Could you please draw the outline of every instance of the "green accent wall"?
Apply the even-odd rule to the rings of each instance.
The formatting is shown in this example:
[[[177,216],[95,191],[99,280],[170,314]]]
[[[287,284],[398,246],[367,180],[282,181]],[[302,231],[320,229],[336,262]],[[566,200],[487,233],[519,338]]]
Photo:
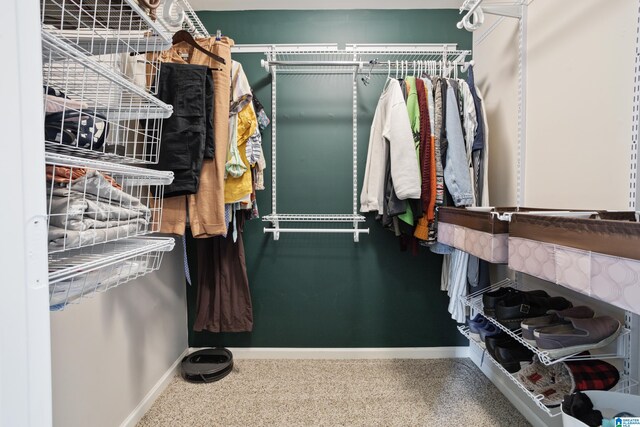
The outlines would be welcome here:
[[[247,222],[244,235],[247,267],[254,309],[254,332],[233,334],[194,333],[192,329],[197,286],[188,286],[190,346],[269,347],[430,347],[466,345],[447,312],[448,296],[440,291],[441,257],[421,247],[416,254],[401,251],[399,240],[368,216],[369,235],[361,235],[359,243],[353,243],[353,234],[282,234],[278,242],[262,230],[268,224],[258,220]],[[277,134],[278,208],[279,213],[350,213],[352,208],[351,147],[351,75],[313,76],[306,75],[280,76],[278,80]],[[455,29],[459,14],[454,10],[341,10],[337,11],[275,11],[199,12],[200,18],[213,35],[218,28],[238,44],[322,43],[457,43],[459,48],[471,50],[471,33]],[[359,84],[358,137],[358,195],[362,184],[371,122],[386,76],[373,76],[370,85]],[[270,76],[260,66],[261,54],[233,55],[243,66],[252,87],[270,115],[271,111]],[[271,212],[271,127],[264,134],[263,147],[269,164],[265,178],[266,190],[258,193],[258,206],[262,216]],[[193,242],[190,238],[188,245],[192,278],[197,279]]]

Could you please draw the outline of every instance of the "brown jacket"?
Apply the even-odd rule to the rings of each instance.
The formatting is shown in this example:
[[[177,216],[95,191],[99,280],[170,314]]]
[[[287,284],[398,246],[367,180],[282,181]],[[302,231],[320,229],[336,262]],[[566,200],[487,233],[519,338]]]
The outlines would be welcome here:
[[[222,71],[212,71],[214,86],[214,120],[215,154],[214,159],[204,159],[201,171],[198,194],[165,198],[160,232],[184,235],[187,219],[187,214],[193,236],[197,238],[204,238],[226,234],[224,198],[224,170],[229,133],[229,110],[231,63],[231,47],[234,43],[232,39],[224,37],[217,42],[214,37],[196,40],[201,47],[225,59],[224,65],[185,43],[179,43],[160,55],[160,60],[164,62],[185,63],[204,65],[214,69],[222,69]],[[182,58],[181,53],[189,55],[186,60]]]

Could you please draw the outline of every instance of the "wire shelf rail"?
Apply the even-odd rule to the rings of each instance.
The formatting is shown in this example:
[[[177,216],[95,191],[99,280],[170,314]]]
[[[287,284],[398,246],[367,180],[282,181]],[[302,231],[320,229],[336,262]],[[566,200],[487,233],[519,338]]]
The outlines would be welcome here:
[[[173,249],[174,245],[174,238],[133,238],[120,241],[101,244],[89,247],[60,252],[49,255],[49,274],[50,308],[53,311],[63,310],[68,304],[77,303],[80,299],[98,292],[103,292],[159,269],[164,253]]]
[[[173,181],[173,172],[155,171],[136,167],[82,159],[51,153],[46,154],[47,192],[47,221],[49,233],[48,246],[50,254],[148,234],[159,231],[162,214],[162,199],[164,187]]]
[[[628,357],[628,347],[625,343],[631,338],[630,329],[623,328],[615,343],[605,347],[606,351],[598,354],[580,355],[580,352],[557,358],[550,357],[548,352],[540,349],[526,341],[522,336],[522,329],[511,330],[502,324],[495,318],[484,314],[482,299],[482,295],[487,292],[493,291],[505,286],[511,286],[517,288],[517,284],[508,278],[489,287],[471,294],[463,298],[463,303],[467,306],[471,308],[473,313],[481,313],[492,323],[535,354],[543,364],[548,366],[563,361],[572,361],[598,359],[623,359]]]
[[[43,32],[43,89],[45,116],[45,136],[48,150],[90,158],[133,163],[157,163],[159,150],[162,119],[171,116],[172,106],[162,102],[141,88],[123,79],[97,62],[70,47],[50,34]]]

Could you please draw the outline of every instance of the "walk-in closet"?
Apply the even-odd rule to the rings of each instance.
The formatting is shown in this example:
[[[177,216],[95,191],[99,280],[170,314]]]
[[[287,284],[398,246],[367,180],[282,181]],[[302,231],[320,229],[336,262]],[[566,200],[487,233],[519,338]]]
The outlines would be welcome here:
[[[640,118],[640,3],[636,0],[434,0],[297,2],[241,0],[7,0],[0,34],[6,48],[0,82],[5,101],[1,108],[5,235],[0,266],[4,292],[0,305],[0,427],[400,426],[640,427],[640,207],[638,157]]]

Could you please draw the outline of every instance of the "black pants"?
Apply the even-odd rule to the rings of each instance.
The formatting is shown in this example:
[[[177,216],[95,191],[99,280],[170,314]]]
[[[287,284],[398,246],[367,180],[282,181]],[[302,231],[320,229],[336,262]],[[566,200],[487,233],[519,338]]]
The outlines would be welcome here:
[[[208,67],[199,65],[164,63],[161,67],[158,85],[158,98],[173,106],[173,115],[163,121],[159,153],[159,162],[151,168],[174,171],[174,182],[164,188],[164,193],[166,197],[197,193],[203,158],[213,158],[214,148],[213,115],[213,79]]]

